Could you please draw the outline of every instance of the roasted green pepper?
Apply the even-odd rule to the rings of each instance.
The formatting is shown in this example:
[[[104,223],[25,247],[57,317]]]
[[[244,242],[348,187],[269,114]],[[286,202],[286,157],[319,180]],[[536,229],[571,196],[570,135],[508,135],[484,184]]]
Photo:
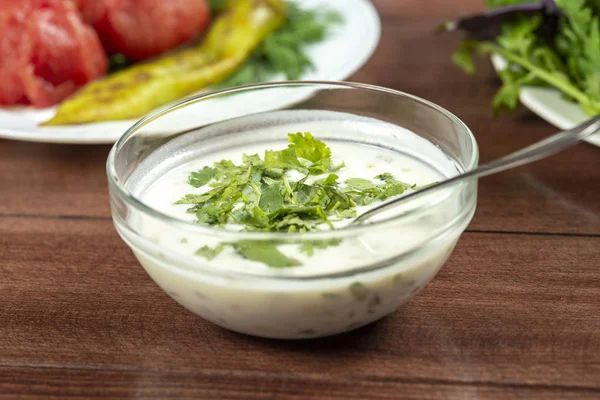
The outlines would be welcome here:
[[[282,0],[230,0],[214,22],[201,44],[181,50],[149,62],[136,65],[89,84],[60,105],[55,116],[41,125],[64,125],[139,118],[158,107],[199,91],[223,80],[240,68],[262,41],[281,26],[285,19],[285,7]]]

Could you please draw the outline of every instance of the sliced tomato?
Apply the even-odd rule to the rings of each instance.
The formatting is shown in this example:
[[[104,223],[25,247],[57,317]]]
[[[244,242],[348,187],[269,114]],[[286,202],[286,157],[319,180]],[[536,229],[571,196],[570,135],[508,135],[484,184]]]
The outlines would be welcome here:
[[[210,11],[206,0],[75,0],[80,2],[81,10],[85,18],[96,30],[108,54],[122,54],[134,61],[145,59],[159,55],[197,37],[206,30],[210,22]]]
[[[23,53],[28,52],[29,45],[29,41],[23,39],[19,31],[20,25],[20,20],[9,8],[13,7],[12,2],[4,1],[0,1],[0,81],[2,82],[0,86],[0,105],[10,105],[26,102],[25,94],[20,79],[20,72],[22,68],[22,63]]]
[[[70,1],[62,0],[0,0],[0,77],[3,83],[0,89],[0,104],[8,105],[20,103],[31,104],[39,108],[55,105],[82,86],[106,72],[108,63],[106,55],[95,31],[83,22],[81,15]]]

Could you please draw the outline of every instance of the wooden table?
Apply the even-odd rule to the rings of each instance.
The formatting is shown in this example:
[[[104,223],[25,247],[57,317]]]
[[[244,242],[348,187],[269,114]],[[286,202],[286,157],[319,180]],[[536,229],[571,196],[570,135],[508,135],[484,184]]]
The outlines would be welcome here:
[[[428,287],[399,311],[380,322],[348,334],[321,340],[292,342],[264,340],[231,333],[205,322],[176,304],[152,282],[114,231],[109,212],[104,166],[109,147],[50,145],[0,141],[0,399],[70,398],[243,399],[378,399],[487,398],[600,399],[600,148],[585,144],[545,161],[481,181],[478,213],[448,264]],[[384,24],[381,45],[368,65],[350,80],[382,85],[419,95],[452,110],[474,130],[480,144],[482,160],[492,159],[551,134],[555,129],[523,109],[516,116],[491,117],[491,98],[499,85],[488,63],[482,63],[479,77],[465,77],[449,61],[459,38],[454,35],[433,37],[430,30],[442,18],[480,9],[480,0],[376,0]]]

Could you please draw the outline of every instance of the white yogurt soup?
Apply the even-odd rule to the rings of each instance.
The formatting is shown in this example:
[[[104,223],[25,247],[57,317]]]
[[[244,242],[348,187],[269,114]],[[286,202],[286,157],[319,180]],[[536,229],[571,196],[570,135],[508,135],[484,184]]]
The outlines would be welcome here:
[[[147,157],[136,169],[127,183],[130,192],[145,204],[168,217],[138,210],[130,212],[126,220],[115,218],[117,229],[153,280],[175,300],[189,310],[218,325],[242,333],[273,338],[309,338],[336,334],[360,327],[388,315],[421,290],[443,265],[472,216],[475,208],[459,209],[458,202],[452,190],[407,205],[378,217],[376,224],[349,230],[345,228],[352,219],[334,219],[335,232],[325,225],[319,226],[321,232],[300,234],[249,232],[239,233],[241,226],[231,223],[222,228],[202,226],[196,222],[196,214],[188,211],[190,204],[174,204],[187,194],[203,194],[212,188],[208,185],[196,189],[187,182],[190,174],[225,159],[241,165],[244,154],[264,156],[265,151],[286,149],[288,133],[308,132],[331,148],[333,165],[346,165],[335,172],[342,187],[347,179],[362,178],[377,182],[376,176],[390,172],[395,179],[418,187],[436,182],[458,173],[460,168],[438,148],[423,138],[397,126],[376,120],[344,113],[305,110],[275,112],[242,118],[203,128],[171,140]],[[243,257],[233,246],[227,245],[211,259],[196,253],[201,248],[212,248],[239,240],[250,241],[255,239],[275,244],[278,251],[297,264],[284,268],[277,268]],[[303,176],[294,170],[286,174],[293,183]],[[378,204],[358,207],[358,215]],[[335,240],[335,245],[320,246],[321,242]],[[308,184],[326,175],[308,178]],[[305,251],[308,241],[311,251]]]

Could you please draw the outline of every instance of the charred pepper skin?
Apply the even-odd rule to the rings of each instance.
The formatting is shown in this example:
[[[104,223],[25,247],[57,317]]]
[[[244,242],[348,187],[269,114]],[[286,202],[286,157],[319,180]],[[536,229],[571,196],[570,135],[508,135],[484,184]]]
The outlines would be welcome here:
[[[61,104],[53,118],[41,124],[45,126],[68,125],[121,120],[136,119],[159,107],[206,88],[225,79],[241,67],[263,40],[283,25],[286,15],[285,6],[282,0],[230,0],[215,20],[207,35],[201,43],[193,47],[176,51],[155,60],[135,65],[89,84]]]

